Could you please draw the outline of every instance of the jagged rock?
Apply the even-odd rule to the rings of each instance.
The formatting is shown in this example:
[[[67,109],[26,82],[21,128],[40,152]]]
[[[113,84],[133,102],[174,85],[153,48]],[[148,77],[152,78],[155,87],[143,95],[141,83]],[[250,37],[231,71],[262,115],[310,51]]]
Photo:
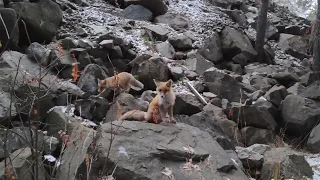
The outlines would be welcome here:
[[[80,87],[83,91],[92,95],[98,94],[99,93],[98,90],[97,78],[99,78],[101,80],[107,77],[107,76],[103,70],[98,65],[94,64],[89,64],[84,70],[77,83],[78,87]]]
[[[277,107],[276,107],[270,102],[265,99],[266,98],[260,97],[262,98],[258,98],[256,102],[255,100],[254,106],[259,110],[265,110],[269,112],[274,118],[276,120],[277,120],[279,115],[279,111]]]
[[[197,113],[201,111],[203,107],[201,103],[194,95],[190,94],[180,93],[176,93],[176,99],[174,107],[174,113],[177,114],[192,115]]]
[[[84,118],[100,123],[105,117],[110,107],[110,104],[106,99],[102,98],[98,98],[90,96],[89,99],[84,99],[76,100],[75,103],[76,110],[78,115]]]
[[[30,44],[26,50],[26,53],[28,57],[36,62],[42,64],[40,65],[47,66],[50,62],[50,60],[49,55],[51,51],[40,44],[36,42],[34,42]]]
[[[257,152],[251,150],[250,151],[248,146],[248,148],[236,147],[236,150],[238,157],[241,161],[244,167],[247,168],[251,169],[252,168],[261,168],[263,163],[263,156]]]
[[[258,128],[263,128],[271,130],[275,130],[275,129],[277,125],[272,115],[267,111],[263,109],[259,109],[256,107],[252,105],[241,105],[237,103],[233,103],[232,107],[228,110],[231,115],[231,119],[237,123],[241,128],[248,126],[250,126]]]
[[[242,75],[243,74],[243,70],[241,65],[240,64],[236,64],[232,62],[228,62],[226,65],[227,69],[239,75]]]
[[[119,8],[124,9],[125,8],[124,1],[125,0],[108,0],[109,3],[117,7],[119,6]]]
[[[265,92],[261,90],[257,90],[255,91],[249,95],[250,99],[253,101],[259,100],[257,99],[259,98],[265,94]]]
[[[123,59],[123,55],[121,47],[117,46],[114,46],[111,50],[110,58],[113,59]]]
[[[152,179],[163,180],[169,178],[160,173],[168,168],[172,170],[175,179],[182,179],[189,180],[198,178],[199,174],[195,172],[187,175],[180,170],[181,166],[185,165],[185,159],[192,158],[192,162],[197,164],[200,159],[211,164],[209,168],[215,171],[205,169],[205,164],[198,164],[202,170],[201,176],[206,179],[220,179],[225,178],[241,180],[248,179],[244,173],[234,165],[230,157],[209,134],[195,127],[181,123],[165,126],[166,125],[139,122],[133,121],[114,121],[112,127],[118,126],[118,135],[113,142],[113,146],[118,148],[112,148],[109,156],[107,159],[107,149],[109,149],[109,144],[111,123],[103,124],[101,128],[101,136],[97,143],[102,145],[98,147],[98,162],[92,163],[92,172],[89,174],[94,178],[99,174],[98,170],[105,161],[108,167],[116,162],[121,162],[115,170],[114,177],[118,179],[128,180],[134,178]],[[138,163],[132,163],[130,160],[133,154]],[[214,155],[214,164],[209,155]],[[156,146],[149,146],[153,144]],[[193,134],[197,134],[195,137]],[[148,171],[145,171],[147,167]],[[129,134],[125,132],[130,132]]]
[[[88,36],[88,32],[83,28],[76,28],[76,34],[81,37],[85,37]]]
[[[146,25],[148,26],[144,26],[146,30],[151,32],[152,37],[149,38],[154,39],[158,41],[165,41],[167,40],[169,31],[166,29],[158,25]]]
[[[86,66],[92,63],[91,60],[90,55],[85,51],[82,52],[81,51],[77,58],[78,62],[79,62],[78,66],[79,70],[83,70]]]
[[[62,12],[58,4],[49,0],[43,0],[36,3],[22,2],[14,2],[9,4],[8,7],[14,9],[16,13],[20,15],[22,20],[25,22],[28,31],[33,33],[28,33],[31,40],[31,42],[37,42],[41,43],[44,41],[49,43],[56,32],[59,26],[62,19]],[[25,31],[24,30],[20,30],[20,35],[21,35],[20,39],[26,35],[24,35]],[[23,40],[27,42],[24,38]]]
[[[156,96],[156,92],[155,91],[147,90],[145,91],[141,94],[141,99],[148,102],[151,102],[154,97]]]
[[[163,58],[159,57],[153,57],[151,58],[143,61],[139,63],[138,69],[134,70],[133,69],[133,74],[138,76],[139,81],[141,81],[144,85],[145,89],[154,90],[155,90],[156,86],[153,80],[154,79],[156,79],[160,81],[165,81],[169,80],[170,76],[170,71]]]
[[[294,85],[287,89],[288,93],[296,95],[299,95],[307,88],[304,86],[300,84],[302,83],[298,82],[294,84]]]
[[[278,44],[281,48],[283,50],[287,53],[301,60],[302,60],[305,58],[309,58],[308,52],[309,46],[310,43],[308,38],[297,36],[289,34],[280,34],[280,38]]]
[[[197,72],[198,74],[202,74],[208,69],[214,66],[215,65],[211,62],[207,60],[202,56],[199,54],[197,54],[196,57],[190,58],[187,59],[185,63],[189,70]]]
[[[306,146],[309,150],[313,152],[318,153],[320,152],[320,136],[319,131],[320,133],[319,129],[320,131],[320,125],[318,124],[317,126],[313,128],[308,138]]]
[[[305,86],[309,86],[310,85],[316,81],[318,81],[320,76],[320,73],[314,72],[309,72],[304,75],[300,77],[300,83]]]
[[[264,156],[264,161],[263,166],[261,172],[261,180],[268,180],[273,176],[274,172],[278,172],[279,173],[279,177],[283,177],[284,179],[288,179],[293,177],[299,179],[308,178],[312,179],[313,173],[313,172],[310,166],[306,160],[302,153],[296,151],[288,148],[273,148],[265,153]]]
[[[125,93],[121,93],[115,100],[115,102],[118,102],[119,106],[115,103],[111,105],[105,117],[106,117],[105,122],[110,122],[116,120],[118,115],[123,114],[131,110],[139,110],[144,111],[146,112],[148,108],[148,104],[146,101],[138,99],[135,99],[131,94]]]
[[[168,7],[167,6],[164,2],[163,0],[155,0],[151,2],[148,0],[124,0],[124,3],[126,7],[127,7],[132,4],[137,5],[141,5],[148,9],[156,16],[162,15],[166,13],[168,11]]]
[[[200,54],[205,58],[214,63],[217,63],[222,61],[223,60],[222,47],[221,41],[219,36],[218,33],[213,33],[211,37],[210,38],[205,40],[204,43],[203,47],[202,47],[198,50],[199,54]]]
[[[62,48],[67,49],[77,48],[78,46],[77,41],[76,41],[73,39],[69,37],[67,37],[61,40],[61,44]]]
[[[243,27],[247,27],[248,22],[247,21],[245,14],[240,10],[236,9],[230,9],[232,10],[227,9],[225,10],[223,10],[233,21],[239,24],[239,25]]]
[[[176,50],[187,50],[192,49],[192,40],[186,36],[182,34],[177,34],[179,35],[175,35],[169,36],[168,40]]]
[[[257,53],[254,48],[253,48],[249,39],[247,36],[233,28],[229,27],[225,27],[222,31],[220,36],[222,44],[222,50],[224,59],[230,59],[230,60],[236,55],[240,53],[243,53],[247,55],[248,56],[253,57],[257,55]]]
[[[158,52],[163,56],[170,59],[173,59],[175,55],[175,51],[173,46],[170,43],[166,42],[160,42],[162,43],[157,43],[155,46],[155,48],[157,51]]]
[[[184,77],[184,73],[183,75],[184,71],[183,69],[179,64],[175,63],[170,63],[172,64],[168,64],[168,67],[172,75],[174,80],[178,80],[183,77]]]
[[[19,149],[24,148],[25,148],[31,145],[31,142],[34,146],[36,145],[35,141],[31,140],[34,139],[36,135],[36,131],[34,129],[27,127],[17,127],[10,129],[11,130],[1,128],[0,138],[2,139],[0,149],[0,159],[9,157],[7,155]],[[38,140],[37,145],[39,149],[43,149],[44,135],[42,131],[38,131]],[[4,147],[6,147],[6,154]],[[4,143],[6,143],[6,146],[4,146]]]
[[[81,39],[79,40],[78,41],[78,47],[81,48],[93,48],[94,46],[94,45],[90,40],[86,39]]]
[[[155,17],[154,22],[156,23],[160,23],[167,24],[174,29],[178,31],[183,29],[187,29],[189,26],[189,22],[187,18],[181,14],[177,14],[167,13],[166,14]]]
[[[254,87],[259,90],[267,91],[272,87],[278,83],[276,80],[266,77],[264,77],[259,75],[255,75],[251,77],[250,84]]]
[[[123,14],[124,18],[128,19],[137,20],[147,21],[151,21],[153,17],[153,13],[148,9],[141,5],[136,5],[132,4],[130,5],[124,9]]]
[[[244,144],[245,142],[246,146],[250,146],[254,144],[260,143],[261,144],[267,144],[274,143],[276,135],[274,131],[266,129],[262,129],[248,126],[241,129],[241,133],[244,140]]]
[[[177,60],[182,60],[187,59],[187,54],[183,52],[179,51],[175,53],[174,59]]]
[[[97,132],[91,128],[86,127],[77,119],[66,114],[67,113],[72,113],[66,109],[66,113],[62,111],[63,109],[56,108],[51,111],[48,114],[46,121],[50,125],[46,127],[49,136],[53,136],[59,139],[60,142],[66,143],[66,147],[63,154],[61,158],[65,163],[61,163],[57,171],[56,177],[59,179],[68,179],[68,177],[72,177],[79,167],[84,160],[87,154],[87,152]],[[69,135],[69,142],[63,141],[59,133],[60,130],[66,130],[66,134]]]
[[[113,49],[114,47],[114,42],[111,38],[110,40],[104,40],[99,43],[99,45],[100,45],[105,48],[108,49]]]
[[[266,151],[270,150],[272,148],[268,145],[264,144],[254,144],[246,148],[247,150],[256,152],[262,155],[264,155]]]
[[[113,40],[115,46],[116,45],[121,46],[125,45],[125,43],[124,39],[121,38],[117,36],[112,32],[106,32],[108,33],[103,33],[103,34],[99,36],[97,40],[98,42],[99,43],[104,40]]]
[[[272,103],[277,107],[279,107],[282,100],[286,98],[285,97],[289,94],[288,93],[287,89],[283,86],[280,86],[276,85],[274,86],[266,92],[266,94],[264,95],[268,101]]]
[[[15,23],[17,20],[17,16],[16,12],[12,9],[8,8],[3,8],[3,5],[1,8],[1,1],[0,3],[0,13],[2,17],[2,18],[5,25],[5,28],[1,22],[0,27],[0,36],[2,47],[0,47],[0,49],[1,53],[4,49],[5,44],[6,45],[8,41],[8,37],[6,31],[7,28],[7,31],[12,34],[10,34],[10,41],[12,42],[9,42],[8,48],[12,50],[16,48],[18,44],[19,40],[19,29],[17,25],[15,28]]]
[[[320,81],[316,81],[314,82],[304,89],[299,95],[303,97],[315,100],[320,100]]]
[[[289,87],[293,85],[297,82],[299,81],[299,76],[297,74],[293,73],[285,72],[281,72],[283,73],[276,73],[268,75],[270,77],[276,80],[282,85],[286,86],[284,87]]]
[[[242,95],[242,101],[244,102],[248,97],[244,92],[241,96],[241,94],[240,90],[242,90],[242,88],[238,81],[236,80],[228,74],[227,74],[222,71],[215,68],[210,68],[203,73],[205,83],[208,87],[210,91],[211,92],[217,95],[217,97],[221,98],[225,98],[232,102],[239,102],[241,97]]]
[[[17,179],[31,180],[35,179],[34,176],[35,176],[32,170],[33,164],[34,160],[35,162],[35,158],[33,153],[30,147],[26,147],[24,148],[18,149],[9,156],[6,160],[1,162],[0,164],[0,168],[2,169],[6,169],[6,171],[1,171],[0,174],[0,178],[3,179],[7,179],[10,177]],[[41,156],[37,156],[39,157],[35,157],[38,159],[38,176],[37,178],[41,179],[45,179],[45,171]]]
[[[211,0],[211,3],[214,5],[227,9],[233,9],[233,7],[240,7],[241,4],[243,4],[243,0]]]
[[[57,138],[50,136],[52,137],[48,136],[44,136],[44,145],[43,143],[44,148],[43,150],[45,155],[49,155],[53,153],[55,151],[56,151],[57,148],[59,144],[59,140]]]
[[[305,98],[295,95],[289,95],[282,101],[281,108],[281,114],[283,122],[286,126],[286,134],[290,135],[291,134],[295,136],[304,136],[308,134],[317,124],[317,122],[320,117],[320,112],[319,103],[313,100]]]

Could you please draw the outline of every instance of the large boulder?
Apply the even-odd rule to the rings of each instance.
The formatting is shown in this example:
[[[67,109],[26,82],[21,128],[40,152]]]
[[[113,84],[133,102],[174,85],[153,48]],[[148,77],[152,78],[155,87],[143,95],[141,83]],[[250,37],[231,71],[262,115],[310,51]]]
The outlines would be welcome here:
[[[124,18],[129,19],[135,20],[150,21],[152,20],[153,16],[152,12],[148,9],[146,8],[141,5],[133,5],[133,4],[124,9],[123,14]]]
[[[163,0],[155,0],[151,1],[147,0],[124,0],[124,3],[126,7],[132,4],[137,5],[141,5],[148,9],[156,16],[162,15],[166,13],[168,11],[168,7],[167,6]]]
[[[17,16],[16,12],[12,9],[8,8],[0,8],[0,13],[2,17],[5,27],[4,27],[3,23],[0,23],[0,38],[2,46],[2,48],[0,45],[0,51],[3,51],[4,47],[7,43],[9,38],[7,33],[6,30],[8,31],[10,38],[11,39],[8,46],[6,46],[12,50],[18,45],[19,39],[19,28],[17,24],[15,27],[15,23],[17,20]]]
[[[189,26],[189,19],[184,16],[180,14],[173,14],[168,12],[166,14],[155,17],[154,22],[156,23],[160,23],[167,24],[174,29],[178,31],[180,30],[187,29]]]
[[[229,27],[225,27],[221,33],[222,51],[225,59],[230,59],[236,55],[242,53],[246,56],[247,56],[249,60],[257,55],[257,53],[253,47],[249,39],[246,35],[239,31],[233,28]]]
[[[213,33],[211,37],[209,39],[205,40],[203,47],[202,47],[198,50],[199,54],[200,54],[205,58],[214,63],[217,63],[223,60],[222,49],[221,41],[219,36],[218,33]]]
[[[22,20],[25,22],[31,42],[35,41],[41,43],[46,42],[50,42],[55,34],[57,30],[60,25],[62,18],[62,12],[58,4],[50,0],[42,0],[36,3],[22,2],[14,2],[9,4],[8,7],[14,9],[16,13],[20,15]],[[20,28],[20,37],[26,37],[25,30],[21,30],[24,28]]]
[[[240,100],[244,102],[248,97],[244,92],[241,86],[237,80],[226,73],[216,68],[210,68],[203,73],[205,83],[208,87],[210,91],[211,92],[215,94],[220,98],[224,98],[232,102],[239,102]]]
[[[279,43],[278,43],[280,48],[290,55],[299,59],[302,60],[305,58],[306,58],[310,57],[309,52],[308,54],[310,43],[310,37],[306,36],[299,36],[288,34],[280,34]]]
[[[294,95],[289,95],[282,101],[281,108],[281,114],[283,122],[283,123],[286,127],[286,133],[290,135],[297,136],[304,136],[308,134],[317,124],[320,117],[320,108],[319,103],[313,100],[305,98],[300,96]]]
[[[127,180],[136,179],[164,180],[172,177],[175,179],[193,180],[201,177],[205,179],[226,179],[249,180],[243,171],[232,162],[231,158],[209,134],[195,127],[181,123],[165,125],[132,121],[116,121],[112,123],[102,124],[97,142],[97,152],[98,156],[96,161],[92,164],[92,171],[90,174],[94,180],[98,175],[98,170],[104,166],[108,167],[112,167],[117,163],[113,176],[117,179]],[[112,147],[114,148],[109,149],[111,137],[112,127],[117,127],[117,138],[114,137]],[[199,168],[202,170],[200,175],[194,168]],[[187,168],[188,174],[183,169]],[[199,163],[200,160],[206,163]]]

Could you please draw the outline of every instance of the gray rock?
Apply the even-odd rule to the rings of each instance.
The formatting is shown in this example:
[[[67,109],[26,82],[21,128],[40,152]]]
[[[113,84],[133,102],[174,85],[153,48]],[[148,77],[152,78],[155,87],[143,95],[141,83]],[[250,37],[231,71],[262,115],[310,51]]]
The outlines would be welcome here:
[[[50,62],[50,60],[49,55],[51,51],[45,47],[40,44],[36,42],[34,42],[30,44],[26,50],[27,57],[42,65],[46,67]]]
[[[309,86],[310,85],[314,82],[319,80],[320,74],[320,73],[314,72],[309,72],[304,75],[300,77],[300,83],[305,86]]]
[[[16,179],[33,180],[35,175],[32,171],[33,163],[31,163],[35,161],[35,158],[31,150],[30,147],[25,147],[17,150],[10,155],[11,156],[6,159],[6,161],[2,161],[0,164],[0,168],[2,169],[6,169],[6,172],[10,173],[9,177]],[[45,174],[46,174],[42,160],[41,156],[37,156],[39,157],[35,157],[38,159],[38,176],[37,178],[41,179],[45,179]],[[7,177],[5,171],[0,171],[0,178],[3,179],[7,179],[9,178]],[[7,164],[4,163],[7,162]]]
[[[136,75],[139,80],[140,81],[144,84],[145,88],[151,90],[155,90],[156,86],[153,80],[154,79],[156,79],[160,81],[166,81],[170,79],[169,75],[170,71],[165,61],[160,57],[152,57],[152,58],[145,60],[141,61],[143,62],[138,63],[139,65],[137,69],[133,70],[133,74]]]
[[[297,82],[299,81],[299,76],[297,74],[288,72],[282,72],[280,73],[276,73],[268,75],[269,77],[274,79],[278,81],[280,84],[286,87],[289,87],[293,85]]]
[[[57,148],[59,144],[59,140],[57,138],[50,136],[52,137],[46,136],[44,136],[44,148],[43,150],[45,155],[51,155]]]
[[[83,91],[92,95],[98,94],[99,93],[98,90],[97,78],[102,79],[106,78],[107,76],[103,70],[102,71],[101,67],[95,64],[89,64],[84,70],[77,83],[78,87],[80,87]]]
[[[32,43],[35,41],[41,43],[44,41],[46,42],[50,42],[55,34],[59,26],[62,19],[62,12],[58,4],[49,0],[42,0],[37,3],[21,2],[14,2],[9,4],[8,7],[14,9],[18,15],[20,13],[21,18],[26,24],[28,32],[34,32],[29,34]],[[23,8],[21,12],[22,6]],[[41,14],[41,16],[38,15]]]
[[[187,50],[192,49],[192,40],[186,36],[182,34],[177,34],[179,35],[175,35],[169,36],[168,40],[176,50]]]
[[[231,7],[236,6],[240,6],[243,2],[243,0],[211,0],[211,3],[214,5],[227,9],[231,9]]]
[[[180,167],[185,165],[185,160],[192,158],[192,162],[198,164],[199,160],[210,163],[210,170],[205,168],[205,163],[199,165],[202,170],[201,176],[206,179],[221,179],[225,178],[241,180],[248,179],[244,173],[234,165],[229,156],[209,134],[197,128],[182,123],[178,123],[174,125],[164,125],[131,121],[115,121],[113,127],[116,126],[120,127],[118,131],[119,135],[113,140],[113,147],[108,158],[106,153],[99,153],[97,162],[94,162],[92,167],[93,171],[89,174],[94,178],[98,175],[98,168],[102,162],[107,162],[107,166],[120,161],[114,174],[114,178],[119,179],[128,180],[134,178],[165,180],[169,178],[160,173],[168,168],[172,170],[175,179],[182,179],[189,180],[198,178],[199,174],[192,171],[187,175],[182,172]],[[109,147],[111,125],[109,123],[101,125],[101,135],[97,142],[99,144],[98,149],[99,152],[106,152]],[[131,160],[134,155],[137,163],[132,163]],[[209,155],[214,155],[215,159],[211,159]],[[192,149],[188,150],[189,145]],[[193,134],[197,134],[195,137]],[[145,171],[147,167],[148,171]]]
[[[241,161],[244,167],[247,168],[252,169],[252,168],[256,169],[257,168],[261,168],[261,167],[263,163],[264,157],[260,154],[259,153],[248,149],[249,148],[236,147],[236,150],[238,157]]]
[[[61,44],[62,48],[67,49],[77,48],[78,46],[77,41],[69,37],[67,37],[61,40]]]
[[[309,150],[313,152],[318,153],[320,152],[320,133],[319,135],[320,129],[320,125],[318,124],[317,126],[313,128],[308,138],[306,146]]]
[[[300,95],[304,90],[305,92],[306,87],[304,86],[299,82],[295,83],[294,85],[287,89],[288,93],[295,95]]]
[[[174,29],[178,31],[180,30],[187,29],[189,26],[189,21],[186,17],[181,14],[174,14],[167,12],[169,13],[155,17],[154,22],[156,23],[160,23],[167,24]]]
[[[268,101],[272,103],[277,107],[279,107],[282,100],[286,99],[285,98],[288,94],[288,93],[287,89],[283,86],[280,86],[276,85],[274,86],[266,92],[266,94],[264,95]]]
[[[272,103],[268,101],[264,98],[259,98],[256,102],[255,100],[254,106],[259,110],[263,111],[267,111],[273,116],[275,120],[280,119],[278,118],[279,116],[279,112],[278,108],[275,107]]]
[[[203,107],[201,103],[194,95],[190,94],[178,93],[177,91],[176,95],[176,99],[173,112],[176,114],[192,115],[197,113],[201,111]]]
[[[303,97],[315,100],[320,100],[320,81],[316,81],[314,82],[303,90],[299,95]]]
[[[275,130],[277,124],[274,119],[272,115],[267,111],[263,109],[259,109],[253,105],[241,105],[237,103],[233,103],[232,107],[230,109],[232,115],[231,119],[234,121],[242,128],[246,126],[250,126],[258,128],[263,128],[271,130]]]
[[[174,48],[170,43],[166,42],[159,42],[161,43],[157,43],[155,46],[156,51],[162,55],[163,56],[167,58],[172,59],[175,57],[175,52]]]
[[[259,75],[255,75],[250,78],[250,84],[254,87],[259,90],[267,91],[275,85],[279,83],[274,79],[266,77],[264,77]]]
[[[303,136],[303,137],[309,133],[316,125],[318,120],[320,117],[320,112],[319,103],[313,100],[305,98],[295,95],[289,95],[282,101],[281,108],[281,115],[283,122],[286,126],[286,134],[290,135],[291,134],[295,136]]]
[[[78,65],[79,70],[83,70],[86,66],[92,63],[91,60],[90,55],[85,51],[84,51],[80,53],[77,58],[79,64]]]
[[[249,97],[244,93],[239,92],[241,91],[243,92],[242,88],[238,81],[236,80],[228,74],[216,68],[211,68],[209,69],[203,73],[204,80],[206,85],[212,93],[216,94],[218,98],[223,98],[227,99],[232,102],[239,102],[242,95],[242,100],[243,102]]]
[[[143,27],[148,31],[150,31],[152,35],[151,39],[154,39],[160,41],[165,41],[167,40],[169,31],[166,29],[158,25],[148,25]]]
[[[242,52],[242,53],[246,53],[247,56],[249,56],[253,57],[257,55],[257,53],[254,48],[253,48],[249,39],[246,35],[240,32],[233,28],[229,27],[225,27],[222,32],[221,36],[220,36],[222,44],[222,49],[223,55],[225,59],[231,59],[236,55]]]
[[[310,43],[308,39],[309,38],[304,38],[302,37],[289,34],[285,34],[280,34],[279,44],[278,42],[279,47],[287,53],[301,60],[302,60],[305,58],[309,58],[308,54],[309,44]]]
[[[174,80],[178,80],[183,77],[184,77],[184,71],[182,67],[180,67],[182,66],[176,63],[170,63],[172,64],[168,64],[168,67],[172,75]]]
[[[114,48],[114,44],[112,39],[110,40],[104,40],[99,43],[99,45],[100,45],[105,48],[108,49],[113,49]]]
[[[153,13],[148,9],[141,5],[134,5],[132,4],[130,5],[124,9],[123,14],[124,18],[129,19],[136,20],[147,21],[151,21],[153,17]]]
[[[102,122],[110,107],[110,103],[105,99],[104,98],[94,97],[92,96],[87,99],[80,99],[75,101],[75,104],[74,102],[77,112],[78,115],[82,117],[93,121],[94,122],[98,123]]]
[[[88,36],[88,35],[87,31],[83,28],[76,28],[76,35],[81,36],[79,37],[84,37]]]
[[[151,2],[152,1],[146,0],[124,0],[124,3],[126,7],[127,7],[132,4],[137,5],[141,5],[148,9],[156,16],[162,15],[166,13],[168,11],[168,7],[167,6],[163,0],[155,0]]]
[[[269,180],[272,176],[274,172],[275,171],[279,172],[279,177],[284,177],[282,178],[288,179],[294,177],[298,179],[302,179],[307,177],[311,179],[313,178],[313,172],[310,166],[303,156],[303,153],[298,152],[294,150],[287,148],[273,148],[265,153],[264,156],[265,156],[263,166],[261,170],[261,179],[264,180]]]
[[[222,46],[220,38],[218,34],[219,33],[213,33],[211,37],[210,38],[205,40],[203,47],[202,47],[198,50],[199,54],[200,54],[205,58],[214,63],[217,63],[222,61],[223,59],[222,50]]]
[[[211,62],[207,60],[202,56],[199,54],[197,54],[196,57],[190,58],[187,59],[185,63],[189,70],[194,71],[201,75],[208,69],[214,66],[215,65]]]
[[[7,29],[10,34],[11,32],[10,37],[11,39],[9,43],[8,48],[13,49],[15,49],[18,44],[19,40],[19,29],[17,25],[15,28],[15,23],[17,20],[17,15],[15,11],[13,9],[9,8],[3,8],[3,5],[1,8],[1,0],[0,1],[0,13],[2,17],[6,27],[4,27],[2,23],[1,22],[0,29],[0,35],[1,43],[3,47],[0,48],[0,51],[3,51],[4,47],[7,43],[8,41],[8,37],[6,31],[6,28],[8,28]]]
[[[274,143],[276,135],[274,131],[252,127],[245,127],[241,129],[241,133],[244,140],[244,144],[245,142],[246,146],[250,146],[258,143],[261,144],[267,144]]]

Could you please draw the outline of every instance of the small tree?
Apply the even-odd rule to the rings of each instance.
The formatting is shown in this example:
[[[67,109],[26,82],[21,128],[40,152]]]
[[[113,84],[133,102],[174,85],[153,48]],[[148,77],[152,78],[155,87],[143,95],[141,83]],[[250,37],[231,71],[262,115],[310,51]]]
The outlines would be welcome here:
[[[255,44],[255,48],[258,54],[258,58],[259,62],[264,62],[265,55],[264,48],[264,42],[266,29],[267,21],[267,13],[269,2],[269,0],[261,0],[261,6],[257,22],[256,31],[257,31]]]

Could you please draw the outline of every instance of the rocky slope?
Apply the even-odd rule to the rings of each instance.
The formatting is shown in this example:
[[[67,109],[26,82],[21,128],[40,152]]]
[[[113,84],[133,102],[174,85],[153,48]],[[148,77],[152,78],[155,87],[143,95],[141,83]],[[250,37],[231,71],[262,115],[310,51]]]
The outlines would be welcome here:
[[[256,59],[257,53],[254,48],[256,21],[260,4],[250,0],[152,0],[74,0],[0,1],[0,13],[5,26],[0,22],[1,89],[0,114],[2,126],[0,155],[3,160],[0,164],[9,170],[0,174],[1,178],[11,173],[18,178],[33,179],[29,161],[37,162],[39,179],[49,176],[58,179],[180,179],[242,179],[301,178],[320,179],[317,170],[317,154],[320,150],[319,119],[320,115],[319,74],[310,70],[311,56],[311,25],[309,21],[291,14],[287,9],[271,3],[269,7],[264,59]],[[155,93],[155,86],[152,79],[164,81],[172,78],[177,96],[173,114],[179,123],[173,124],[162,123],[158,124],[130,121],[115,121],[118,114],[134,109],[146,110]],[[97,79],[113,76],[115,72],[127,71],[135,75],[145,86],[144,90],[120,94],[108,91],[100,97],[98,92]],[[205,103],[189,89],[188,82],[205,99]],[[13,161],[9,166],[4,165],[15,156],[21,157],[22,162]],[[116,108],[115,99],[121,105],[121,109]],[[34,148],[39,150],[40,154],[35,155]]]

